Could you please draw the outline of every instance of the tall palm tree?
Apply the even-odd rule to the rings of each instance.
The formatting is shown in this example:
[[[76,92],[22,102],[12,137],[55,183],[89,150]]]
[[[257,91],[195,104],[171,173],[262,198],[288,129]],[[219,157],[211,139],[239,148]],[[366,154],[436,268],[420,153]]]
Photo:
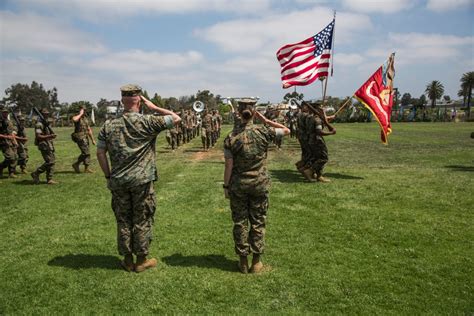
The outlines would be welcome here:
[[[442,97],[442,96],[444,92],[444,87],[439,81],[435,80],[431,82],[426,86],[425,92],[428,96],[428,97],[431,101],[431,106],[433,109],[436,105],[436,100]]]
[[[464,73],[460,80],[461,82],[461,90],[463,91],[464,103],[465,103],[467,96],[467,116],[469,119],[470,115],[471,100],[472,94],[472,89],[474,86],[474,71]]]

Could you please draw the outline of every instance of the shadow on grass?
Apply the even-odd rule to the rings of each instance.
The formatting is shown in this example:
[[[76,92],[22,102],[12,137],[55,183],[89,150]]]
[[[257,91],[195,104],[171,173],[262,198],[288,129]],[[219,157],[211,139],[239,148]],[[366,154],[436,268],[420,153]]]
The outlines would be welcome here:
[[[187,149],[184,149],[183,151],[184,153],[193,152],[203,152],[205,151],[201,148],[191,148]]]
[[[81,172],[79,173],[77,173],[73,170],[63,170],[61,171],[56,171],[53,173],[58,174],[79,174],[84,173],[81,169]]]
[[[120,264],[120,260],[118,257],[107,255],[100,255],[78,254],[67,254],[69,255],[55,257],[48,262],[48,266],[60,266],[77,270],[81,269],[100,268],[102,269],[117,270],[121,269]]]
[[[304,182],[304,178],[303,177],[298,171],[294,170],[290,170],[286,169],[287,170],[270,170],[271,177],[275,180],[277,180],[280,182],[285,183]]]
[[[35,185],[33,181],[34,180],[22,179],[24,180],[16,181],[12,181],[12,184],[17,185],[24,185],[28,186],[32,185],[31,186]],[[44,181],[42,182],[38,183],[40,184],[46,184],[46,182]]]
[[[237,266],[237,261],[231,260],[222,255],[211,255],[183,256],[182,254],[178,253],[170,256],[164,257],[163,256],[162,261],[171,266],[192,267],[206,268],[215,269],[219,269],[225,271],[229,271],[233,272],[238,271]]]
[[[474,172],[474,166],[470,166],[456,165],[448,165],[444,167],[447,168],[448,168],[454,171],[469,172]]]
[[[280,182],[285,183],[303,182],[305,181],[302,175],[298,171],[294,170],[272,170],[270,171],[272,178]],[[363,180],[363,177],[353,176],[344,174],[336,173],[325,173],[324,176],[330,178],[336,179],[353,180]]]
[[[323,175],[326,177],[338,179],[356,180],[362,180],[365,178],[361,177],[348,175],[337,173],[324,173]]]

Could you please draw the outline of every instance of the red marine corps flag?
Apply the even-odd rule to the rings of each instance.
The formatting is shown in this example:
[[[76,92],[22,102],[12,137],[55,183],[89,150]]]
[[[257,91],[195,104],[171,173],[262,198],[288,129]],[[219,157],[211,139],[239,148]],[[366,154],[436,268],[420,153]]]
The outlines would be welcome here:
[[[384,144],[388,144],[388,135],[392,132],[390,120],[393,98],[393,81],[395,73],[394,64],[395,53],[392,53],[387,62],[378,69],[355,93],[355,97],[366,107],[369,109],[376,118],[380,125],[381,129],[381,139]]]

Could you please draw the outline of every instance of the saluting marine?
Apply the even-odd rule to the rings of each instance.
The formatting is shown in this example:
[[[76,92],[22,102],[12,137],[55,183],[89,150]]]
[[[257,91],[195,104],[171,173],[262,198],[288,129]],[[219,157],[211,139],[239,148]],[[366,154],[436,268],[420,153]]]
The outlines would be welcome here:
[[[116,218],[118,251],[124,258],[120,265],[127,271],[141,272],[158,265],[155,258],[148,259],[149,251],[149,246],[152,240],[152,227],[156,205],[154,183],[157,179],[157,173],[155,157],[155,145],[157,135],[163,130],[172,128],[181,122],[180,117],[171,111],[158,107],[141,95],[141,89],[138,85],[129,84],[120,88],[124,107],[123,116],[105,122],[99,133],[97,147],[97,157],[101,168],[107,180],[107,185],[112,195],[112,207]],[[140,100],[152,111],[164,116],[139,114]],[[107,157],[107,152],[110,159],[110,167]],[[136,254],[136,263],[132,256]]]
[[[85,167],[84,172],[89,173],[93,172],[89,169],[90,161],[89,138],[90,138],[94,146],[96,144],[91,127],[90,127],[88,119],[85,114],[85,109],[81,106],[79,113],[72,118],[74,125],[75,129],[71,136],[72,140],[77,144],[81,152],[76,162],[71,165],[76,173],[80,173],[80,164],[83,163]]]
[[[233,228],[233,235],[236,253],[240,258],[238,266],[241,273],[257,273],[262,271],[263,265],[261,261],[261,255],[264,250],[264,241],[267,211],[268,207],[268,192],[270,180],[266,167],[266,162],[268,147],[276,136],[289,134],[289,129],[278,123],[269,120],[254,110],[255,100],[251,99],[242,99],[238,101],[240,122],[224,141],[225,168],[224,173],[224,186],[225,197],[230,199],[230,207],[232,212]],[[266,126],[257,126],[253,124],[254,115],[261,120]],[[253,255],[250,270],[247,257],[251,254]]]

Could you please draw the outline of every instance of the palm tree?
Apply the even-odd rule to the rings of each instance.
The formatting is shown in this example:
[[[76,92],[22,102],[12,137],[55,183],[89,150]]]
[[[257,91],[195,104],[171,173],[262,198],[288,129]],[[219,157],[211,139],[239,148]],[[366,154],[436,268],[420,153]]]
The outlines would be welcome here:
[[[464,103],[466,99],[467,96],[467,116],[469,119],[470,115],[470,106],[472,94],[472,89],[474,85],[474,72],[472,71],[470,72],[464,73],[460,80],[461,82],[461,91],[459,92],[463,91]]]
[[[436,100],[442,97],[442,96],[444,92],[444,87],[439,81],[435,80],[428,84],[425,90],[425,92],[428,96],[428,97],[431,101],[431,106],[433,109],[436,105]]]

